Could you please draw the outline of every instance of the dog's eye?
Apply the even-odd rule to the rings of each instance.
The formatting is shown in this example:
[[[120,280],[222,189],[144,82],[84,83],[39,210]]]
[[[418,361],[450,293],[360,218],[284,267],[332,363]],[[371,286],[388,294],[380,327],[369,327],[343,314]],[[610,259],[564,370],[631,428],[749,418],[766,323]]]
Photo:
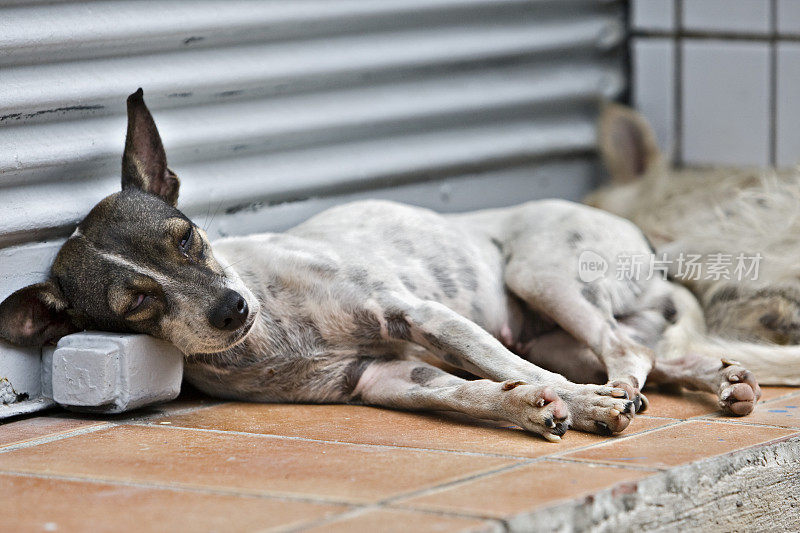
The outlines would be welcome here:
[[[179,243],[179,250],[183,255],[187,255],[188,249],[190,247],[193,234],[193,228],[191,225],[186,232],[182,237]]]
[[[128,310],[128,312],[131,312],[137,309],[145,302],[148,297],[147,295],[143,294],[138,294],[134,300],[133,300],[131,305]]]

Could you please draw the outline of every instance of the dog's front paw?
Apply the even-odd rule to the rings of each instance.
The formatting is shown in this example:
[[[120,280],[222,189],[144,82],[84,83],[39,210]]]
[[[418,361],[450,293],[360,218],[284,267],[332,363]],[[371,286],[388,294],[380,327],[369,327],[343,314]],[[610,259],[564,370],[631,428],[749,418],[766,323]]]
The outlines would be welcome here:
[[[720,372],[719,405],[726,413],[738,416],[743,416],[751,413],[761,395],[761,390],[753,374],[739,365],[735,362],[723,359]]]
[[[549,441],[558,442],[569,427],[569,411],[564,401],[550,388],[530,385],[517,381],[505,381],[501,386],[504,400],[503,405],[508,414],[506,418],[510,421],[529,431],[539,434]]]
[[[614,380],[607,383],[607,386],[614,388],[619,388],[625,391],[628,399],[634,402],[635,413],[638,413],[646,410],[649,405],[649,402],[645,395],[641,393],[637,385],[630,383],[630,381],[636,381],[634,377],[629,380]]]
[[[628,398],[628,393],[625,389],[608,386],[588,385],[573,385],[567,388],[557,390],[558,394],[563,398],[568,405],[572,427],[584,431],[609,436],[622,431],[627,428],[635,414],[635,403]]]

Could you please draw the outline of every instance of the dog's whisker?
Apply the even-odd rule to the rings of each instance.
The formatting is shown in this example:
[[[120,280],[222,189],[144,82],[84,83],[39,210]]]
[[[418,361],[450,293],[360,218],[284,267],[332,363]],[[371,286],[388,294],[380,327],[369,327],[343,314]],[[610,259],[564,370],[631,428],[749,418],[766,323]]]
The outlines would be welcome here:
[[[217,214],[221,208],[224,201],[225,200],[220,200],[220,201],[217,206],[213,213],[204,230],[205,232],[212,225],[215,218]]]

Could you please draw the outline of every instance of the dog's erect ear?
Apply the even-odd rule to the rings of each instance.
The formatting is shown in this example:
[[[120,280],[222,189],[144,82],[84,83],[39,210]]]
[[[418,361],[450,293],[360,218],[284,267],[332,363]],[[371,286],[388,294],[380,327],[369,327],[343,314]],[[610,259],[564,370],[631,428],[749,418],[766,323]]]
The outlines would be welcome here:
[[[127,109],[128,121],[126,141],[122,162],[122,189],[134,187],[158,196],[174,207],[177,203],[180,182],[178,178],[167,166],[167,159],[161,139],[152,116],[143,100],[143,92],[141,88],[131,95],[127,98]]]
[[[13,293],[0,304],[0,337],[20,346],[40,346],[49,342],[55,342],[63,336],[78,330],[73,325],[66,310],[67,302],[57,285],[52,279],[44,282],[28,286]]]
[[[654,132],[644,117],[632,109],[617,104],[609,103],[603,106],[598,126],[598,140],[600,152],[606,167],[610,174],[613,183],[626,183],[641,177],[645,174],[659,162],[661,157],[660,151],[657,145]]]

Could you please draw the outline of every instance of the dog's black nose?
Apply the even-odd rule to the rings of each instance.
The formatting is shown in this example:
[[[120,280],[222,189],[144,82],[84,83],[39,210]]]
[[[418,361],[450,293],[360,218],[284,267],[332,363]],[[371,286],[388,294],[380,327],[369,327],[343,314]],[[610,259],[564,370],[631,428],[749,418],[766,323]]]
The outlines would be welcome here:
[[[240,327],[246,322],[249,312],[246,300],[237,291],[229,290],[224,295],[210,311],[208,317],[210,324],[214,327],[221,330],[233,331]]]

